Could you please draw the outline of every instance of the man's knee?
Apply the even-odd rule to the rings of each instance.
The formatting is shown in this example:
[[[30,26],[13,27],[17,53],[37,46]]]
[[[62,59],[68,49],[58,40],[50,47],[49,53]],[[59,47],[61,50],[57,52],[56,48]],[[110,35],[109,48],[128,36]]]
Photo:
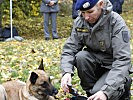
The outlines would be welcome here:
[[[81,61],[85,59],[86,57],[88,52],[86,51],[81,51],[77,53],[76,56],[76,61]]]

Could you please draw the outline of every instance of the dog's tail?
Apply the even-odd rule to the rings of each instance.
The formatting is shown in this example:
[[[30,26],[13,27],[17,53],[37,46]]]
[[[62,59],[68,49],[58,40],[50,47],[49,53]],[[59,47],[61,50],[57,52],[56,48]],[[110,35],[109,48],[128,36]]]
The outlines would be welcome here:
[[[1,85],[0,86],[0,100],[7,100],[7,94],[4,87]]]

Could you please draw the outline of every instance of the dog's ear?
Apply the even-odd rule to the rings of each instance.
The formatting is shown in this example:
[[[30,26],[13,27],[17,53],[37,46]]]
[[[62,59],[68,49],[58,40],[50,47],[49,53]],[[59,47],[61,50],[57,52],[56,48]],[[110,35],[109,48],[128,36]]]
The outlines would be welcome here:
[[[32,72],[30,78],[30,82],[33,84],[35,84],[38,77],[38,75],[34,72]]]
[[[41,61],[41,63],[38,69],[43,70],[44,70],[43,62],[43,58]]]

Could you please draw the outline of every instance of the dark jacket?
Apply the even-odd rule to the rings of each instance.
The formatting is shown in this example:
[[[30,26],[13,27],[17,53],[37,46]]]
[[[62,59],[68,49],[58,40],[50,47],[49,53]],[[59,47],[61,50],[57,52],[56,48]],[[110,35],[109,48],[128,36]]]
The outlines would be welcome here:
[[[59,10],[58,0],[52,0],[53,1],[57,2],[52,6],[50,6],[48,5],[51,0],[47,0],[42,0],[42,2],[40,8],[40,12],[43,13],[54,12],[58,12]]]
[[[75,6],[77,0],[73,0],[72,9],[72,18],[75,19],[78,17],[78,11],[76,11]]]
[[[122,12],[122,6],[124,2],[124,0],[110,0],[111,4],[112,2],[113,7],[113,11],[117,12],[119,14],[123,13]]]

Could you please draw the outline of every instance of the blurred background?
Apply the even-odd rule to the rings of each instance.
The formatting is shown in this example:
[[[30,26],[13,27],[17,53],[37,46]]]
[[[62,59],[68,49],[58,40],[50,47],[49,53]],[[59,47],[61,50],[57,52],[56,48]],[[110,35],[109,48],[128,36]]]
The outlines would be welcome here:
[[[12,0],[13,8],[13,26],[17,27],[18,30],[20,35],[23,37],[28,38],[38,38],[38,36],[43,35],[43,17],[41,13],[40,12],[40,8],[41,0]],[[58,25],[57,29],[60,37],[65,37],[69,36],[71,30],[72,20],[71,14],[72,12],[72,0],[59,0],[59,3],[60,11],[58,14],[57,23]],[[133,0],[125,0],[124,2],[122,15],[131,30],[133,30]],[[4,0],[0,8],[2,11],[3,16],[2,17],[2,26],[8,25],[10,22],[10,4],[10,0]],[[34,35],[33,36],[33,37],[30,36]]]

